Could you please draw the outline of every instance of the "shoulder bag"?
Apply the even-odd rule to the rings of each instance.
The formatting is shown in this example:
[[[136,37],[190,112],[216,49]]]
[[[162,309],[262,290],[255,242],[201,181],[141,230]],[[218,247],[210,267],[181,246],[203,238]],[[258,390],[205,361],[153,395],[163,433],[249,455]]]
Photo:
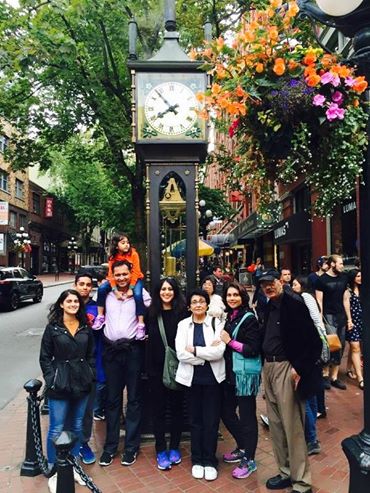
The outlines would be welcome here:
[[[177,370],[179,363],[176,353],[168,344],[165,332],[162,315],[160,313],[158,316],[158,324],[160,333],[164,346],[165,350],[165,354],[164,365],[163,370],[162,381],[165,387],[171,390],[180,390],[181,386],[177,383],[175,379]]]
[[[341,341],[340,340],[337,334],[337,330],[335,326],[323,316],[323,320],[325,329],[327,335],[326,336],[329,346],[330,352],[334,352],[339,351],[342,347]]]
[[[254,357],[245,357],[240,353],[233,350],[232,354],[233,370],[236,380],[236,396],[244,396],[257,395],[259,388],[261,379],[260,377],[262,369],[262,362],[260,356]],[[235,341],[241,324],[250,316],[255,316],[250,312],[246,312],[232,332],[232,337]]]

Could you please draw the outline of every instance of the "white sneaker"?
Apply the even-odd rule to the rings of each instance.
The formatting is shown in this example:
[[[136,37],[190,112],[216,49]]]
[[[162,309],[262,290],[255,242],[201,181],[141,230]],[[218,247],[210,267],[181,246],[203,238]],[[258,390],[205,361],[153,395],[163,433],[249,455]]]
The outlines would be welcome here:
[[[200,465],[193,465],[192,468],[192,476],[196,479],[202,479],[204,476],[204,467]]]
[[[79,473],[74,469],[73,468],[73,472],[75,483],[76,481],[79,485],[84,486],[86,485],[85,481],[84,481]]]
[[[213,467],[207,466],[205,467],[204,468],[204,478],[208,481],[212,481],[217,479],[218,475],[217,469]]]
[[[48,479],[48,484],[49,492],[52,493],[56,493],[57,485],[57,473],[56,473]]]

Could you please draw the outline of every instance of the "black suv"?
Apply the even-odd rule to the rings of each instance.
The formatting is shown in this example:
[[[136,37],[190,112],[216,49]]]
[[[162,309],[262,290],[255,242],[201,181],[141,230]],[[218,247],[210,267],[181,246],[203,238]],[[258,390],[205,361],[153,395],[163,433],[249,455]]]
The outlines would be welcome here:
[[[84,272],[88,273],[92,276],[93,280],[93,286],[96,287],[98,286],[98,276],[102,276],[104,280],[105,279],[107,275],[108,271],[108,267],[103,265],[84,265],[79,267],[78,273]]]
[[[17,309],[21,301],[32,299],[35,304],[41,302],[43,295],[43,283],[34,276],[29,274],[26,270],[20,267],[0,267],[0,305],[5,305],[8,309],[13,310]]]

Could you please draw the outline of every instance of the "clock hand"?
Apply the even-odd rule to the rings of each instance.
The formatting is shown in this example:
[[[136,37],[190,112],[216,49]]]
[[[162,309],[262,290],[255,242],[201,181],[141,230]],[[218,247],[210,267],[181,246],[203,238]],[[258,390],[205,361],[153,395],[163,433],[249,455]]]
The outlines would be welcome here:
[[[159,96],[164,102],[168,107],[172,107],[171,106],[167,99],[157,90],[156,91],[156,92]]]
[[[173,112],[175,115],[179,113],[178,112],[176,109],[179,105],[177,104],[169,106],[170,107],[165,110],[157,114],[157,118],[161,118],[166,114],[169,112]]]

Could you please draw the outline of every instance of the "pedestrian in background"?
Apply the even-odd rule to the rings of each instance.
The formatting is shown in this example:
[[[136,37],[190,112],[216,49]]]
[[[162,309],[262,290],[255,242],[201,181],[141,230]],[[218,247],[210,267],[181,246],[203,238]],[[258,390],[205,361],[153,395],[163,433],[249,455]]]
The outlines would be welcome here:
[[[45,382],[49,406],[49,427],[47,439],[47,453],[49,467],[54,469],[56,464],[56,452],[53,440],[58,437],[68,423],[68,430],[76,434],[77,440],[71,451],[73,457],[78,458],[81,442],[81,436],[83,420],[89,396],[95,377],[95,365],[93,336],[90,328],[87,324],[87,320],[83,301],[77,290],[69,289],[62,292],[55,303],[51,306],[47,324],[41,341],[40,358],[40,364]],[[49,478],[48,486],[51,493],[55,493],[57,485],[57,475],[55,474]],[[80,475],[74,469],[74,478],[81,485],[85,484]]]
[[[223,384],[223,396],[222,419],[226,427],[236,441],[236,449],[224,455],[223,460],[227,463],[239,463],[232,473],[233,477],[239,479],[248,478],[257,468],[255,458],[258,436],[258,428],[256,414],[256,396],[260,387],[261,371],[262,331],[255,316],[249,306],[249,297],[245,289],[235,281],[229,284],[224,295],[224,299],[227,309],[227,318],[224,329],[221,333],[221,339],[226,345],[225,357],[226,371],[226,378]]]
[[[184,298],[175,279],[166,276],[154,289],[152,300],[146,319],[146,325],[148,333],[148,338],[146,346],[146,367],[149,380],[149,390],[151,397],[151,401],[153,420],[153,428],[158,469],[165,470],[171,469],[172,465],[179,464],[182,459],[179,447],[183,425],[184,397],[183,390],[171,390],[163,385],[163,373],[165,357],[165,346],[161,334],[160,326],[163,326],[167,345],[175,351],[175,339],[179,322],[188,315]],[[167,406],[170,411],[170,433],[169,450],[167,450],[167,444],[165,435],[166,415]]]
[[[350,349],[348,357],[348,360],[351,361],[354,369],[355,375],[350,375],[352,372],[350,368],[347,372],[347,376],[357,378],[360,389],[364,389],[364,382],[361,361],[361,345],[363,328],[362,311],[362,307],[360,298],[361,286],[361,271],[358,269],[353,269],[347,273],[348,282],[350,297],[350,311],[353,324],[352,328],[347,327],[345,336],[350,345]]]
[[[215,293],[216,287],[216,281],[213,275],[205,277],[202,283],[202,289],[207,292],[210,298],[210,303],[208,309],[208,315],[212,317],[216,317],[221,320],[225,320],[226,316],[225,309],[225,305],[221,296]]]
[[[322,256],[317,259],[316,264],[317,268],[316,272],[311,272],[308,277],[308,279],[313,289],[316,289],[316,285],[318,280],[324,273],[328,271],[329,267],[328,262],[328,257],[326,256]]]

